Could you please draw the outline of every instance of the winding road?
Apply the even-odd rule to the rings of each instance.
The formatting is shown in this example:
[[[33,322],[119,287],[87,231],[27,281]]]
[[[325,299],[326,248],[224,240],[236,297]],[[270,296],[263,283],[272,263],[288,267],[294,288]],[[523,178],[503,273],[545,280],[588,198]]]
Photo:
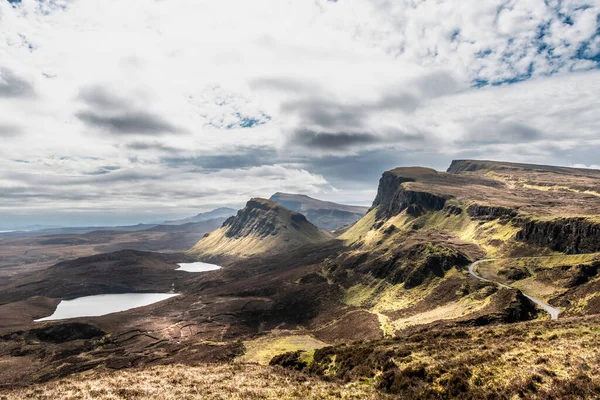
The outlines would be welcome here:
[[[535,297],[523,293],[523,295],[550,314],[552,320],[556,320],[559,316],[560,310],[551,306],[539,299]],[[479,263],[495,261],[498,259],[484,259],[475,262],[470,265],[468,269],[469,273],[474,277],[479,280],[496,284],[501,287],[509,289],[514,289],[512,287],[502,283],[489,280],[482,277],[475,272],[475,268]]]

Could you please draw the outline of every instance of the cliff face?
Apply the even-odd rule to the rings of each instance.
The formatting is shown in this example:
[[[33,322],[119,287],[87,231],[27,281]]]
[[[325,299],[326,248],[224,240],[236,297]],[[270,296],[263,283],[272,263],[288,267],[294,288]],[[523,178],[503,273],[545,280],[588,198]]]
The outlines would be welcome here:
[[[553,250],[563,252],[568,254],[589,253],[600,251],[600,224],[592,222],[583,218],[567,218],[548,221],[533,221],[524,223],[521,231],[517,233],[516,239],[530,244],[547,247]]]
[[[223,225],[225,229],[225,236],[231,238],[240,238],[249,235],[254,235],[259,238],[263,238],[270,235],[276,235],[279,230],[277,222],[277,207],[255,199],[251,199],[243,209],[238,211],[237,215],[231,217],[226,220]],[[300,214],[296,214],[299,220],[305,218]]]
[[[503,207],[485,206],[474,204],[468,207],[467,212],[470,217],[474,219],[491,220],[498,219],[502,219],[504,220],[513,218],[517,216],[518,212],[512,209]]]
[[[373,204],[373,208],[378,207],[377,214],[377,219],[388,219],[396,215],[407,209],[410,215],[419,215],[426,211],[435,211],[443,209],[446,202],[447,198],[426,192],[408,190],[403,187],[403,183],[413,182],[416,180],[411,177],[406,177],[389,171],[384,173],[379,183],[378,192]]]

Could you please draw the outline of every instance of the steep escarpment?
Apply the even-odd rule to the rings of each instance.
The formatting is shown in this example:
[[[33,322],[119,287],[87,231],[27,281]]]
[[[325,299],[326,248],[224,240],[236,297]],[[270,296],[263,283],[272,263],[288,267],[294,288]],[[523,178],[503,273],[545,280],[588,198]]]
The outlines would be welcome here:
[[[568,254],[591,253],[600,251],[600,224],[585,218],[561,218],[549,221],[531,221],[523,223],[523,229],[517,233],[516,239],[530,244],[547,247],[553,250]]]
[[[556,166],[509,162],[485,160],[453,160],[446,172],[456,174],[461,174],[469,172],[496,172],[505,171],[533,173],[559,174],[575,176],[579,175],[600,177],[600,171],[586,168],[577,168]]]
[[[516,210],[504,207],[485,206],[474,204],[467,208],[468,215],[473,218],[476,219],[492,220],[497,219],[510,219],[515,217],[518,215],[518,211]]]
[[[271,254],[280,253],[309,244],[322,243],[331,239],[330,235],[318,228],[308,221],[304,215],[291,211],[272,201],[264,199],[253,198],[234,216],[227,219],[221,228],[207,235],[192,248],[189,253],[196,256],[223,256],[244,257],[267,253]]]
[[[411,215],[419,215],[427,211],[434,210],[442,210],[448,197],[436,195],[425,191],[408,190],[403,184],[410,182],[415,182],[418,175],[436,174],[436,171],[423,168],[401,168],[391,171],[385,172],[380,180],[378,188],[378,192],[372,207],[377,209],[376,215],[378,219],[388,219],[400,213],[405,210]]]

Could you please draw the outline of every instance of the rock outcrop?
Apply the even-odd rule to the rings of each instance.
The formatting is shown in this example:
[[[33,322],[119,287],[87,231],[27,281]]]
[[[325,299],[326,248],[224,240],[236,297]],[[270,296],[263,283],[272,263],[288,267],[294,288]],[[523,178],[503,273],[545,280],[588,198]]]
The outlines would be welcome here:
[[[548,221],[530,221],[523,224],[523,229],[517,233],[516,239],[530,244],[547,247],[553,250],[569,254],[591,253],[600,251],[600,224],[594,222],[584,218],[565,218]]]
[[[518,215],[518,211],[509,208],[493,206],[487,206],[474,204],[468,207],[467,212],[470,217],[474,219],[488,220],[501,219],[505,220],[514,218]]]
[[[385,172],[379,182],[378,192],[373,204],[373,208],[377,207],[377,219],[388,219],[406,210],[412,215],[417,216],[427,211],[435,211],[443,209],[447,201],[446,197],[436,195],[431,193],[406,189],[403,184],[416,181],[413,177],[400,175],[395,169],[394,171]]]
[[[329,234],[321,230],[308,221],[304,215],[289,210],[273,201],[257,198],[253,198],[234,216],[227,219],[221,228],[207,235],[202,239],[188,252],[193,255],[209,257],[224,256],[244,257],[266,253],[272,254],[285,252],[298,247],[309,244],[321,243],[332,239]]]

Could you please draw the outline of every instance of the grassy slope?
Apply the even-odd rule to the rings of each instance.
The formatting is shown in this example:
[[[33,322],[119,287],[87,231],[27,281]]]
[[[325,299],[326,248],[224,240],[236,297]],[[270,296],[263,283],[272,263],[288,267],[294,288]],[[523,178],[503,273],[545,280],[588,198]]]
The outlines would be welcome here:
[[[508,283],[524,292],[542,299],[554,305],[561,296],[569,298],[569,304],[562,308],[567,312],[574,315],[583,311],[591,300],[600,297],[600,293],[595,288],[600,282],[600,278],[596,276],[590,276],[588,281],[575,286],[570,284],[581,272],[581,268],[591,266],[600,262],[600,253],[594,254],[564,255],[556,255],[543,257],[512,259],[502,259],[480,264],[477,270],[486,278],[501,282]],[[522,276],[518,276],[518,280],[513,276],[515,272],[520,272]],[[584,290],[587,286],[591,290]]]
[[[517,251],[522,246],[514,238],[519,228],[509,223],[504,223],[497,220],[481,221],[471,219],[466,212],[467,204],[461,204],[455,200],[448,202],[464,210],[460,215],[448,214],[444,211],[430,212],[416,218],[402,213],[384,222],[379,228],[375,228],[377,208],[372,210],[340,237],[355,248],[354,253],[384,251],[390,258],[393,251],[410,235],[432,235],[437,236],[441,233],[448,235],[459,242],[468,243],[478,246],[482,251],[481,257],[495,257]],[[452,278],[462,281],[464,285],[469,285],[467,271],[452,269],[442,278],[434,278],[419,286],[411,289],[405,289],[403,284],[392,285],[381,279],[368,278],[363,282],[349,288],[345,296],[346,304],[364,308],[377,314],[408,310],[434,293],[445,280]],[[489,298],[475,299],[473,295],[466,295],[461,298],[419,314],[383,322],[391,324],[393,332],[417,324],[429,323],[438,320],[459,318],[482,309],[488,304]],[[390,235],[384,232],[393,226],[395,231]]]
[[[600,342],[600,329],[598,318],[580,318],[555,322],[529,322],[516,325],[473,328],[421,329],[394,339],[350,344],[316,350],[312,363],[305,370],[312,374],[343,382],[364,382],[379,388],[383,393],[392,393],[401,398],[462,399],[577,398],[596,398],[600,393],[600,380],[597,370],[600,360],[596,350]]]
[[[39,399],[49,400],[60,399],[145,399],[168,400],[193,399],[287,399],[291,398],[306,399],[376,399],[385,398],[372,388],[357,384],[348,386],[325,382],[297,373],[284,371],[280,368],[238,364],[222,365],[213,364],[193,367],[180,365],[158,366],[117,371],[95,370],[48,383],[35,385],[24,389],[0,391],[0,400]]]
[[[272,358],[279,354],[301,350],[311,354],[317,349],[327,346],[328,344],[315,338],[308,334],[290,331],[273,331],[268,335],[244,342],[245,353],[236,359],[237,362],[248,363],[256,363],[262,365],[268,365]]]

